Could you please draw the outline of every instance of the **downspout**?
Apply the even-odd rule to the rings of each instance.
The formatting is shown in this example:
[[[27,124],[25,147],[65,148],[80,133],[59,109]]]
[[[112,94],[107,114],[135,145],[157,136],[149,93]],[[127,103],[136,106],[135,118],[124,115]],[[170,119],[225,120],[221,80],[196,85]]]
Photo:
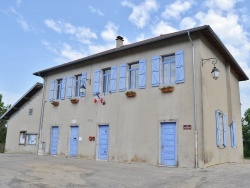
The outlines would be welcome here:
[[[38,155],[44,155],[44,151],[42,139],[42,133],[43,119],[44,115],[45,99],[45,93],[46,83],[46,79],[39,74],[38,72],[38,75],[42,78],[43,78],[44,82],[43,80],[43,86],[42,101],[41,111],[40,116],[39,131],[39,136],[38,140],[39,138],[38,147]]]
[[[190,36],[190,32],[188,30],[188,35],[190,42],[192,46],[192,60],[193,76],[193,84],[194,100],[194,121],[195,137],[195,168],[198,168],[198,138],[197,121],[197,104],[196,87],[196,80],[195,65],[194,58],[195,54],[194,49],[194,45],[192,40]]]

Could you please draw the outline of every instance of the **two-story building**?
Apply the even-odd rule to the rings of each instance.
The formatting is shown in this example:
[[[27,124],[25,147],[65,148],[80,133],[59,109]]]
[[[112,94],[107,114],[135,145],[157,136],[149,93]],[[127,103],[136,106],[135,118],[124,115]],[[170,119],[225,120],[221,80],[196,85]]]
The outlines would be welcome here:
[[[230,53],[208,25],[163,35],[157,37],[123,46],[123,37],[117,37],[117,44],[116,48],[37,72],[33,74],[42,77],[44,81],[42,107],[39,124],[40,138],[43,148],[39,147],[40,153],[43,149],[46,154],[56,155],[77,156],[89,159],[123,162],[137,162],[157,165],[187,167],[204,167],[216,164],[230,162],[243,162],[243,154],[239,86],[239,81],[249,80],[247,76]]]

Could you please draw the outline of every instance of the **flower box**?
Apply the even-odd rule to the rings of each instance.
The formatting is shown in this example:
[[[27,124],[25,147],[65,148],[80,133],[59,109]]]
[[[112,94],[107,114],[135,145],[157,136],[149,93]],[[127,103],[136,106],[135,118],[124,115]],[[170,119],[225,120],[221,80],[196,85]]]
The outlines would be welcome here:
[[[173,86],[166,86],[158,89],[162,90],[160,91],[163,93],[173,92],[174,88]]]
[[[129,91],[125,92],[125,95],[128,97],[135,97],[136,96],[136,92],[134,91]]]
[[[70,99],[71,103],[73,104],[77,104],[79,101],[79,99]]]
[[[50,103],[54,106],[59,106],[59,102],[57,101],[53,101]]]

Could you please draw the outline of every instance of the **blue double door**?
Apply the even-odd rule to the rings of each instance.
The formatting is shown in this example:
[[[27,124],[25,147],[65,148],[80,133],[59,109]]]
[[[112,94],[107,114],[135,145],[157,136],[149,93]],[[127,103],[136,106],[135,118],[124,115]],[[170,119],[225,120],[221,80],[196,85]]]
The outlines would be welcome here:
[[[100,125],[99,128],[99,136],[98,153],[98,159],[103,160],[108,160],[108,148],[109,132],[109,126],[107,125]]]
[[[174,122],[163,122],[165,123],[161,123],[161,164],[167,166],[177,166],[177,155],[176,148],[177,150],[176,137],[176,123]]]
[[[53,126],[52,129],[51,134],[51,138],[50,153],[52,155],[56,155],[57,153],[58,137],[58,130],[59,130],[58,126]]]
[[[70,148],[69,155],[75,157],[73,156],[77,156],[78,152],[78,133],[79,127],[77,126],[71,126],[70,142]]]

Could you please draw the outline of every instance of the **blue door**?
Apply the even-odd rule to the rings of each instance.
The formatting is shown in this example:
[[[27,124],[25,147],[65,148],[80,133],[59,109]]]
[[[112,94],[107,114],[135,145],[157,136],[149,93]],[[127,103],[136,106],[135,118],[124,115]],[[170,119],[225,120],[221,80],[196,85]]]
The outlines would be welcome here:
[[[78,126],[71,126],[71,130],[70,143],[70,156],[77,156],[78,152]]]
[[[57,153],[58,136],[58,126],[53,126],[52,129],[51,139],[50,154],[52,155],[56,155]]]
[[[162,165],[171,166],[175,166],[177,165],[176,148],[176,123],[174,122],[169,122],[165,123],[161,123],[161,163]]]
[[[99,126],[99,140],[98,155],[98,159],[103,160],[108,160],[108,143],[109,133],[109,129],[108,125],[101,125],[103,126]]]

